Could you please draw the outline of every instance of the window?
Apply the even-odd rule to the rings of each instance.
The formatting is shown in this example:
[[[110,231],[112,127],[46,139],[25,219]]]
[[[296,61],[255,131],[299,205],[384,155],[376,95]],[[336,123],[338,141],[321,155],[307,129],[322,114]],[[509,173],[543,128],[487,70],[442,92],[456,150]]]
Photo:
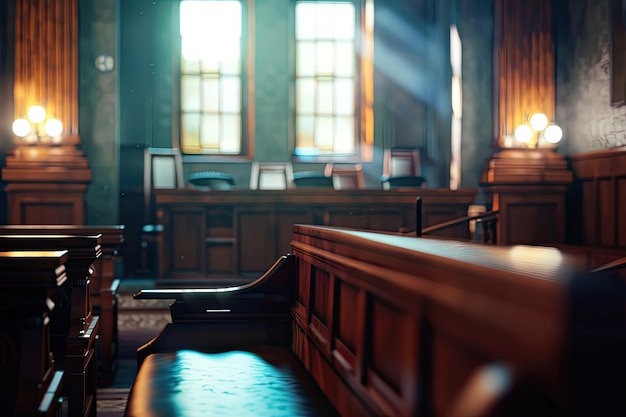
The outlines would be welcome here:
[[[319,155],[348,156],[363,155],[366,147],[372,143],[373,118],[372,113],[372,67],[373,21],[372,0],[368,0],[363,8],[360,2],[323,2],[297,1],[295,5],[295,139],[296,155],[304,156]]]
[[[180,65],[180,122],[181,148],[184,153],[201,154],[242,154],[242,103],[244,95],[242,73],[242,25],[243,17],[241,1],[215,0],[217,1],[181,1],[180,7],[181,60]]]

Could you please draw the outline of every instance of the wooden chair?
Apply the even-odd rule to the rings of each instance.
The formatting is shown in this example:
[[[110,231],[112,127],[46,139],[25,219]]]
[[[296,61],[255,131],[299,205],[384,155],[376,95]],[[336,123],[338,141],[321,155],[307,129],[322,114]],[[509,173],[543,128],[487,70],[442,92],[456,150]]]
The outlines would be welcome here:
[[[156,218],[156,211],[154,207],[154,198],[153,191],[157,189],[169,189],[184,188],[182,157],[178,148],[157,148],[149,147],[144,150],[144,182],[143,186],[144,202],[144,224],[142,228],[141,250],[141,273],[148,274],[156,272],[156,256],[159,237],[164,225],[159,224]]]
[[[426,180],[422,177],[420,149],[411,148],[392,148],[384,150],[383,169],[383,174],[381,178],[383,189],[400,188],[421,188]]]
[[[253,162],[251,168],[250,185],[250,189],[254,190],[258,189],[263,190],[273,190],[290,189],[295,187],[294,182],[294,177],[292,164],[288,162]]]
[[[325,176],[332,177],[333,187],[335,190],[365,189],[365,182],[361,164],[343,164],[327,163],[324,172]]]

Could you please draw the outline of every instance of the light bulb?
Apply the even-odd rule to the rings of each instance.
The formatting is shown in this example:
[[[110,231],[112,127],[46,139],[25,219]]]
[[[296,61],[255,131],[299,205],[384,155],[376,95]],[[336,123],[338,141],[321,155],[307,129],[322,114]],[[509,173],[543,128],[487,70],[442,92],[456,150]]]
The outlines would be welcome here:
[[[31,106],[28,110],[28,118],[34,123],[41,123],[45,118],[46,114],[45,109],[41,106],[37,105],[35,106]]]
[[[545,140],[549,143],[554,144],[558,143],[562,138],[563,133],[561,128],[557,125],[555,124],[551,124],[546,128],[544,132],[544,136]]]
[[[44,128],[45,131],[48,136],[53,137],[59,136],[62,132],[63,128],[61,121],[57,119],[50,119],[45,123]]]
[[[31,126],[29,121],[25,119],[21,118],[15,120],[12,125],[12,130],[15,135],[19,137],[24,137],[28,135],[31,131]]]
[[[548,124],[548,119],[546,115],[542,113],[536,113],[531,116],[531,117],[529,121],[532,128],[537,131],[541,131],[545,129]]]
[[[516,140],[522,143],[526,143],[530,141],[531,140],[533,135],[533,131],[531,127],[527,124],[523,124],[518,126],[515,130],[515,136]]]

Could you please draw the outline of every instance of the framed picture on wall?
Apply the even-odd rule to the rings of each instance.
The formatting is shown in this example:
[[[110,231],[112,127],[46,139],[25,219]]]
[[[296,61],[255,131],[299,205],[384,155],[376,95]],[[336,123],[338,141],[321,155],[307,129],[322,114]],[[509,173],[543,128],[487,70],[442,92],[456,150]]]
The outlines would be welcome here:
[[[610,49],[610,78],[611,88],[610,95],[611,105],[616,106],[621,106],[626,104],[626,0],[611,0],[610,5],[611,9],[609,14],[611,26],[610,27],[611,32],[610,35],[611,42]]]

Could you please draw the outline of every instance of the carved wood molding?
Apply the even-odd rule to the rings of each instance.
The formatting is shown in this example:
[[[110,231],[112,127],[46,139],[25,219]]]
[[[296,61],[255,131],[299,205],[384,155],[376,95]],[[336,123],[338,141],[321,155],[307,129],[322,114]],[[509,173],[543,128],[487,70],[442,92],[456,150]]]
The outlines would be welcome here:
[[[29,107],[38,104],[43,105],[50,116],[58,118],[63,124],[62,144],[75,144],[79,143],[78,128],[78,20],[76,0],[21,0],[16,2],[15,19],[15,57],[14,106],[15,118],[24,117]]]

